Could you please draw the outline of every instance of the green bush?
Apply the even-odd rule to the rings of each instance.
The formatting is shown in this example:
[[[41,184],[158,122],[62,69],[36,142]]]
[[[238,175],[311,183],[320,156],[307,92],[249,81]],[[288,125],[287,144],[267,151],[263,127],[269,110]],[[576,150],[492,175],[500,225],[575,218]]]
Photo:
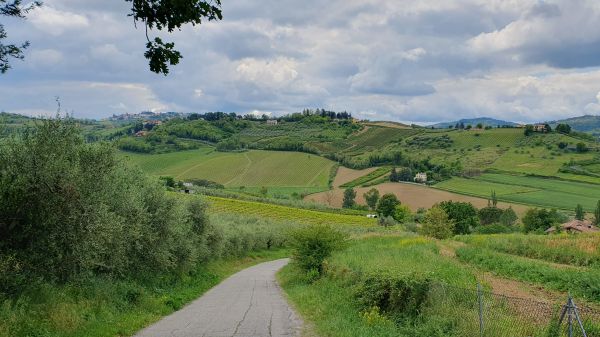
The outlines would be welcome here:
[[[426,301],[430,286],[430,280],[426,278],[411,274],[402,276],[384,272],[377,272],[364,277],[360,282],[356,291],[356,296],[361,306],[365,310],[375,307],[379,308],[382,312],[392,317],[415,318],[419,315]]]
[[[292,243],[294,250],[294,259],[299,266],[306,272],[311,272],[318,271],[319,275],[322,275],[323,269],[323,263],[334,251],[342,248],[345,244],[347,239],[345,234],[336,230],[329,226],[325,225],[312,225],[312,226],[301,228],[292,232]]]

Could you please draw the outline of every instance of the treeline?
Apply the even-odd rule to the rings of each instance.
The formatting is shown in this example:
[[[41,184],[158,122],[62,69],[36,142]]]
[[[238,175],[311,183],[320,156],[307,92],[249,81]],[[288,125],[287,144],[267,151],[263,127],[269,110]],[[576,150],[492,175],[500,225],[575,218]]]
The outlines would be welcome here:
[[[371,153],[367,158],[353,157],[342,155],[336,153],[325,155],[329,159],[340,162],[344,166],[355,169],[361,169],[378,166],[393,166],[403,168],[411,172],[402,174],[405,179],[399,179],[394,181],[412,181],[412,179],[417,172],[427,173],[434,181],[439,181],[447,179],[454,175],[458,175],[462,172],[463,168],[460,162],[456,161],[451,163],[436,163],[432,162],[431,158],[426,158],[419,160],[411,158],[401,151],[385,151],[387,152]]]

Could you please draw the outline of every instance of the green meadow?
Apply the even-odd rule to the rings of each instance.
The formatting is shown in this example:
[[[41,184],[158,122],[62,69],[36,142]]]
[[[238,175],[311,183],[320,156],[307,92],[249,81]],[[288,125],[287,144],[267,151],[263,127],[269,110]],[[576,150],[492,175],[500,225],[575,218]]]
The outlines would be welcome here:
[[[172,176],[177,180],[196,179],[204,179],[220,183],[228,187],[267,187],[290,188],[295,191],[305,188],[316,189],[327,188],[331,170],[335,163],[330,160],[311,154],[296,152],[252,150],[244,152],[217,152],[211,147],[204,147],[197,150],[174,152],[162,154],[141,154],[125,153],[121,154],[141,167],[147,173],[158,176]]]

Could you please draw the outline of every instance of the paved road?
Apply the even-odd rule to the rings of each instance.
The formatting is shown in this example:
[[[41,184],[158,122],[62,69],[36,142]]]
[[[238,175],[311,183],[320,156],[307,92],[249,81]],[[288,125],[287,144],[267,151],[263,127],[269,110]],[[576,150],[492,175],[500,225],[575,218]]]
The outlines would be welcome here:
[[[275,273],[289,262],[287,258],[260,264],[241,271],[227,279],[187,306],[138,333],[136,337],[279,337],[298,336],[300,331],[301,323],[300,319],[288,305],[275,279]]]

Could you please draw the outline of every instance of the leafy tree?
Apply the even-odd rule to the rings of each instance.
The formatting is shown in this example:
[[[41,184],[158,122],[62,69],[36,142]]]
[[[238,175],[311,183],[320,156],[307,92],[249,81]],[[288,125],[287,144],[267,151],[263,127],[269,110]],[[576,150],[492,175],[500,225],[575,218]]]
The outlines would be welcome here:
[[[575,209],[575,219],[580,220],[584,220],[585,216],[585,213],[582,205],[578,203]]]
[[[549,211],[545,209],[529,209],[525,214],[522,219],[523,224],[525,232],[533,232],[535,231],[540,232],[545,230],[559,223],[563,220],[556,210]]]
[[[377,205],[376,210],[380,217],[388,217],[393,216],[396,210],[396,206],[399,206],[400,202],[395,195],[391,193],[387,193],[382,196],[379,201]]]
[[[454,222],[454,234],[469,234],[472,228],[476,227],[479,223],[478,218],[478,212],[476,208],[470,203],[466,202],[461,202],[445,201],[437,205],[444,210],[448,216],[448,218]]]
[[[567,134],[571,133],[571,126],[568,124],[562,124],[562,123],[557,125],[555,130],[560,133]]]
[[[584,153],[589,151],[589,149],[585,143],[581,142],[580,142],[576,144],[576,151],[579,153]]]
[[[413,217],[410,209],[407,205],[398,204],[393,215],[394,220],[395,220],[400,223],[404,223],[412,220]]]
[[[342,207],[345,208],[351,208],[355,206],[356,202],[355,203],[356,194],[355,190],[352,188],[348,188],[344,190],[343,203]]]
[[[468,130],[472,129],[472,125],[470,124],[466,126],[467,131]]]
[[[347,239],[346,235],[327,225],[314,225],[301,228],[292,233],[293,256],[295,260],[302,269],[308,273],[315,273],[321,276],[323,269],[323,262],[336,250],[340,249],[344,246]]]
[[[392,182],[398,182],[399,180],[399,176],[397,172],[395,167],[393,167],[390,174],[389,179]]]
[[[9,62],[11,58],[23,60],[24,56],[23,51],[29,46],[29,42],[24,42],[19,45],[3,43],[3,40],[7,38],[7,34],[4,28],[4,25],[0,24],[0,74],[6,73],[11,67]],[[27,13],[37,7],[41,6],[41,2],[37,1],[24,5],[22,0],[0,0],[0,16],[5,16],[24,19]]]
[[[497,195],[495,190],[494,189],[491,193],[491,202],[493,207],[497,207],[498,202]]]
[[[503,213],[503,210],[499,208],[491,206],[489,206],[479,210],[478,214],[480,221],[481,225],[487,225],[500,222],[500,219]]]
[[[369,191],[363,194],[367,204],[371,210],[375,210],[380,194],[378,190],[372,187]]]
[[[266,197],[268,193],[268,188],[264,186],[262,186],[260,190],[260,194]]]
[[[159,179],[164,182],[165,186],[173,188],[176,186],[176,182],[174,178],[171,176],[161,176]]]
[[[481,129],[483,129],[483,124],[482,123],[478,123],[476,126],[476,128]]]
[[[518,217],[512,207],[507,208],[509,209],[505,209],[500,217],[499,222],[503,225],[507,226],[511,226],[515,224],[518,219]]]
[[[439,239],[444,239],[448,238],[452,236],[454,231],[454,222],[450,220],[446,212],[440,207],[436,207],[434,206],[425,214],[421,229],[422,234],[428,236],[433,237]]]
[[[544,126],[544,131],[545,133],[549,133],[553,131],[552,130],[551,126],[547,123]]]
[[[600,199],[597,203],[597,206],[594,212],[594,223],[596,226],[600,226]]]
[[[534,133],[534,129],[533,125],[526,125],[524,131],[524,135],[526,136],[530,136]]]
[[[133,19],[135,23],[142,23],[144,28],[147,41],[144,56],[148,59],[150,70],[156,73],[161,73],[165,75],[169,74],[169,66],[177,65],[182,57],[181,53],[174,48],[175,44],[171,42],[165,42],[159,37],[150,38],[149,31],[154,29],[171,33],[175,30],[180,30],[185,24],[198,25],[205,21],[222,20],[221,0],[124,0],[131,3],[131,9],[129,14]],[[0,73],[6,72],[10,67],[8,57],[23,59],[23,50],[29,46],[28,41],[19,46],[15,45],[5,45],[1,42],[7,35],[2,25],[0,25]],[[32,9],[41,5],[41,2],[37,1],[27,5],[23,5],[22,0],[0,0],[0,15],[22,18]]]
[[[559,142],[557,146],[561,149],[561,150],[566,148],[568,145],[568,143],[564,142]]]
[[[398,177],[399,181],[413,181],[414,175],[413,176],[413,172],[410,168],[406,167],[403,167],[405,168],[400,169],[398,173]]]

